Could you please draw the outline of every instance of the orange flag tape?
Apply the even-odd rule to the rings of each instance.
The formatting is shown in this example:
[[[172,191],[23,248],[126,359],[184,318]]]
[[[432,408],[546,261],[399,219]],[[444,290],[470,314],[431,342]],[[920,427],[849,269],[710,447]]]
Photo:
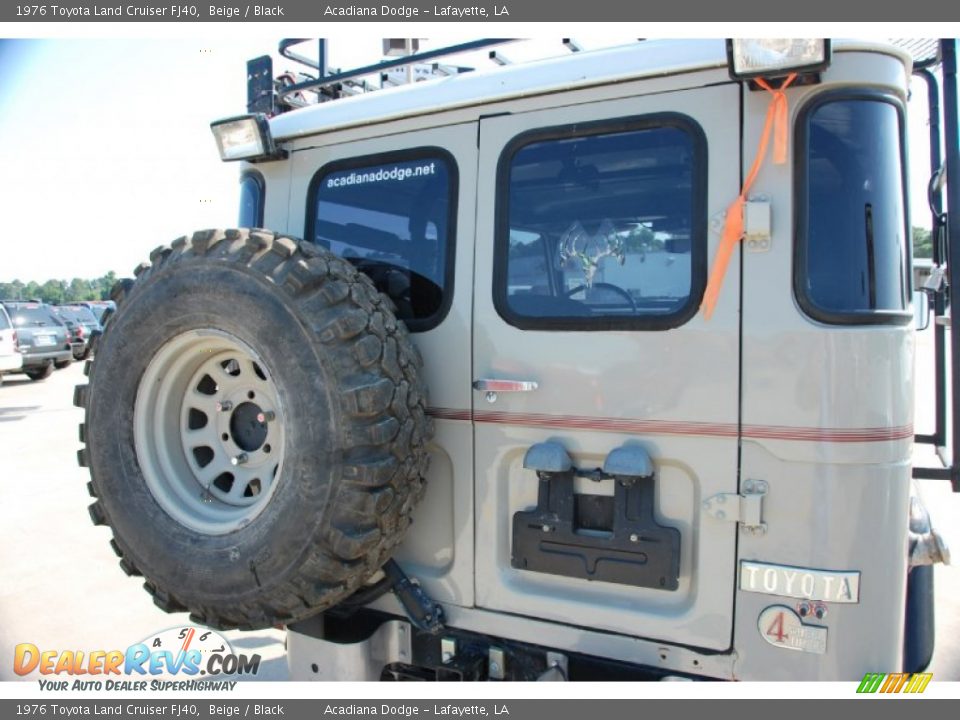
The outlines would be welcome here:
[[[792,74],[787,77],[779,88],[774,91],[764,79],[757,78],[756,83],[772,94],[756,157],[744,183],[739,195],[727,209],[724,226],[701,306],[707,321],[712,316],[727,269],[734,249],[743,236],[743,210],[747,194],[762,166],[769,142],[771,129],[774,133],[774,162],[779,165],[786,162],[788,138],[788,104],[784,91],[796,78],[796,74]]]

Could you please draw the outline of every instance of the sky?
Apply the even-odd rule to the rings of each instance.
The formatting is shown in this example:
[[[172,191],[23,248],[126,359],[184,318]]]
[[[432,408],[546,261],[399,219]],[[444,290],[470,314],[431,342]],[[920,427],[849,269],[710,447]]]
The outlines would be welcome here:
[[[4,252],[0,256],[0,280],[93,277],[113,270],[126,275],[153,248],[191,230],[235,222],[237,167],[220,162],[209,126],[211,120],[245,111],[244,56],[262,54],[260,43],[213,43],[196,40],[89,40],[63,39],[50,41],[0,41],[0,77],[13,78],[0,97],[0,201],[6,207]]]
[[[0,205],[3,209],[4,239],[0,249],[0,282],[98,277],[111,270],[124,277],[156,247],[192,230],[236,225],[238,192],[238,165],[220,162],[209,126],[210,121],[246,112],[245,60],[277,49],[278,37],[202,34],[185,38],[61,38],[42,40],[0,39]],[[380,34],[368,32],[329,43],[332,66],[351,67],[379,60]],[[914,146],[911,153],[912,186],[921,187],[927,174],[925,116],[916,112],[910,130]],[[626,42],[646,28],[618,27],[616,36],[608,27],[594,25],[575,36],[587,49]],[[503,48],[504,53],[517,61],[545,53],[563,54],[560,28],[551,40]],[[914,210],[914,224],[928,224],[927,212]],[[274,71],[289,67],[289,61],[277,59]],[[485,63],[480,56],[468,65]],[[926,94],[921,84],[917,96]]]
[[[279,39],[259,37],[248,39],[102,39],[0,40],[0,77],[5,78],[0,97],[0,201],[4,209],[4,246],[0,258],[0,282],[97,277],[111,270],[126,276],[154,248],[192,230],[236,225],[239,165],[221,162],[208,124],[213,120],[245,113],[246,98],[245,60],[276,50]],[[380,37],[330,43],[331,65],[350,68],[379,60]],[[277,58],[275,72],[292,65],[288,60]],[[556,41],[555,52],[566,52]]]

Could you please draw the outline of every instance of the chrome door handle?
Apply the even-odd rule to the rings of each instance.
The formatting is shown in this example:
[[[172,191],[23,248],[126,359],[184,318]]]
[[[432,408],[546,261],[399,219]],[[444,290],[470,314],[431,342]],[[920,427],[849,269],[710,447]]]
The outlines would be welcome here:
[[[493,379],[478,379],[473,382],[473,388],[478,391],[498,393],[501,392],[530,392],[538,389],[538,383],[534,381],[524,381]]]
[[[474,389],[478,391],[485,392],[485,399],[490,403],[495,403],[500,392],[530,392],[538,389],[538,383],[534,381],[524,381],[493,379],[478,379],[473,382]]]

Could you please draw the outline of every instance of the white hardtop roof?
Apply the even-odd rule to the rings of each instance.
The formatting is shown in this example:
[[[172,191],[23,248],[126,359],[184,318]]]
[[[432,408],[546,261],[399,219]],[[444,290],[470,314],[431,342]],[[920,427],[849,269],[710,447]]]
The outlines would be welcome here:
[[[601,50],[585,51],[519,64],[491,68],[384,89],[321,103],[279,115],[269,120],[274,139],[291,139],[333,130],[521,97],[642,78],[670,75],[726,66],[726,40],[667,40],[645,41]],[[910,68],[910,56],[885,42],[833,40],[833,52],[863,50],[894,55]]]

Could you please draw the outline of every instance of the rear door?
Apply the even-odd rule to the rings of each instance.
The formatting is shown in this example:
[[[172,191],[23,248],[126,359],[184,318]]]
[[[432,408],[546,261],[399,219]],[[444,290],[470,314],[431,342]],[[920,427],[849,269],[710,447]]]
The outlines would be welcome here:
[[[477,123],[469,122],[426,129],[384,133],[373,138],[369,129],[322,135],[319,145],[293,152],[290,218],[304,218],[303,237],[331,249],[369,275],[380,290],[392,298],[424,358],[430,407],[467,408],[471,397],[470,335],[477,142]],[[425,495],[396,558],[439,601],[468,607],[474,603],[473,568],[473,437],[469,422],[440,415],[435,422],[436,429]],[[290,231],[300,234],[296,222]]]
[[[739,270],[732,262],[715,316],[707,323],[697,311],[717,238],[707,222],[737,195],[739,182],[739,91],[730,84],[481,119],[477,207],[497,210],[478,213],[473,348],[477,531],[484,541],[476,543],[476,603],[484,608],[602,630],[714,649],[730,647],[734,591],[736,524],[706,516],[701,503],[716,494],[737,492]],[[616,480],[598,474],[540,476],[523,464],[530,446],[549,441],[564,449],[578,469],[594,471],[617,457],[641,476],[644,455],[652,461],[655,478]]]

